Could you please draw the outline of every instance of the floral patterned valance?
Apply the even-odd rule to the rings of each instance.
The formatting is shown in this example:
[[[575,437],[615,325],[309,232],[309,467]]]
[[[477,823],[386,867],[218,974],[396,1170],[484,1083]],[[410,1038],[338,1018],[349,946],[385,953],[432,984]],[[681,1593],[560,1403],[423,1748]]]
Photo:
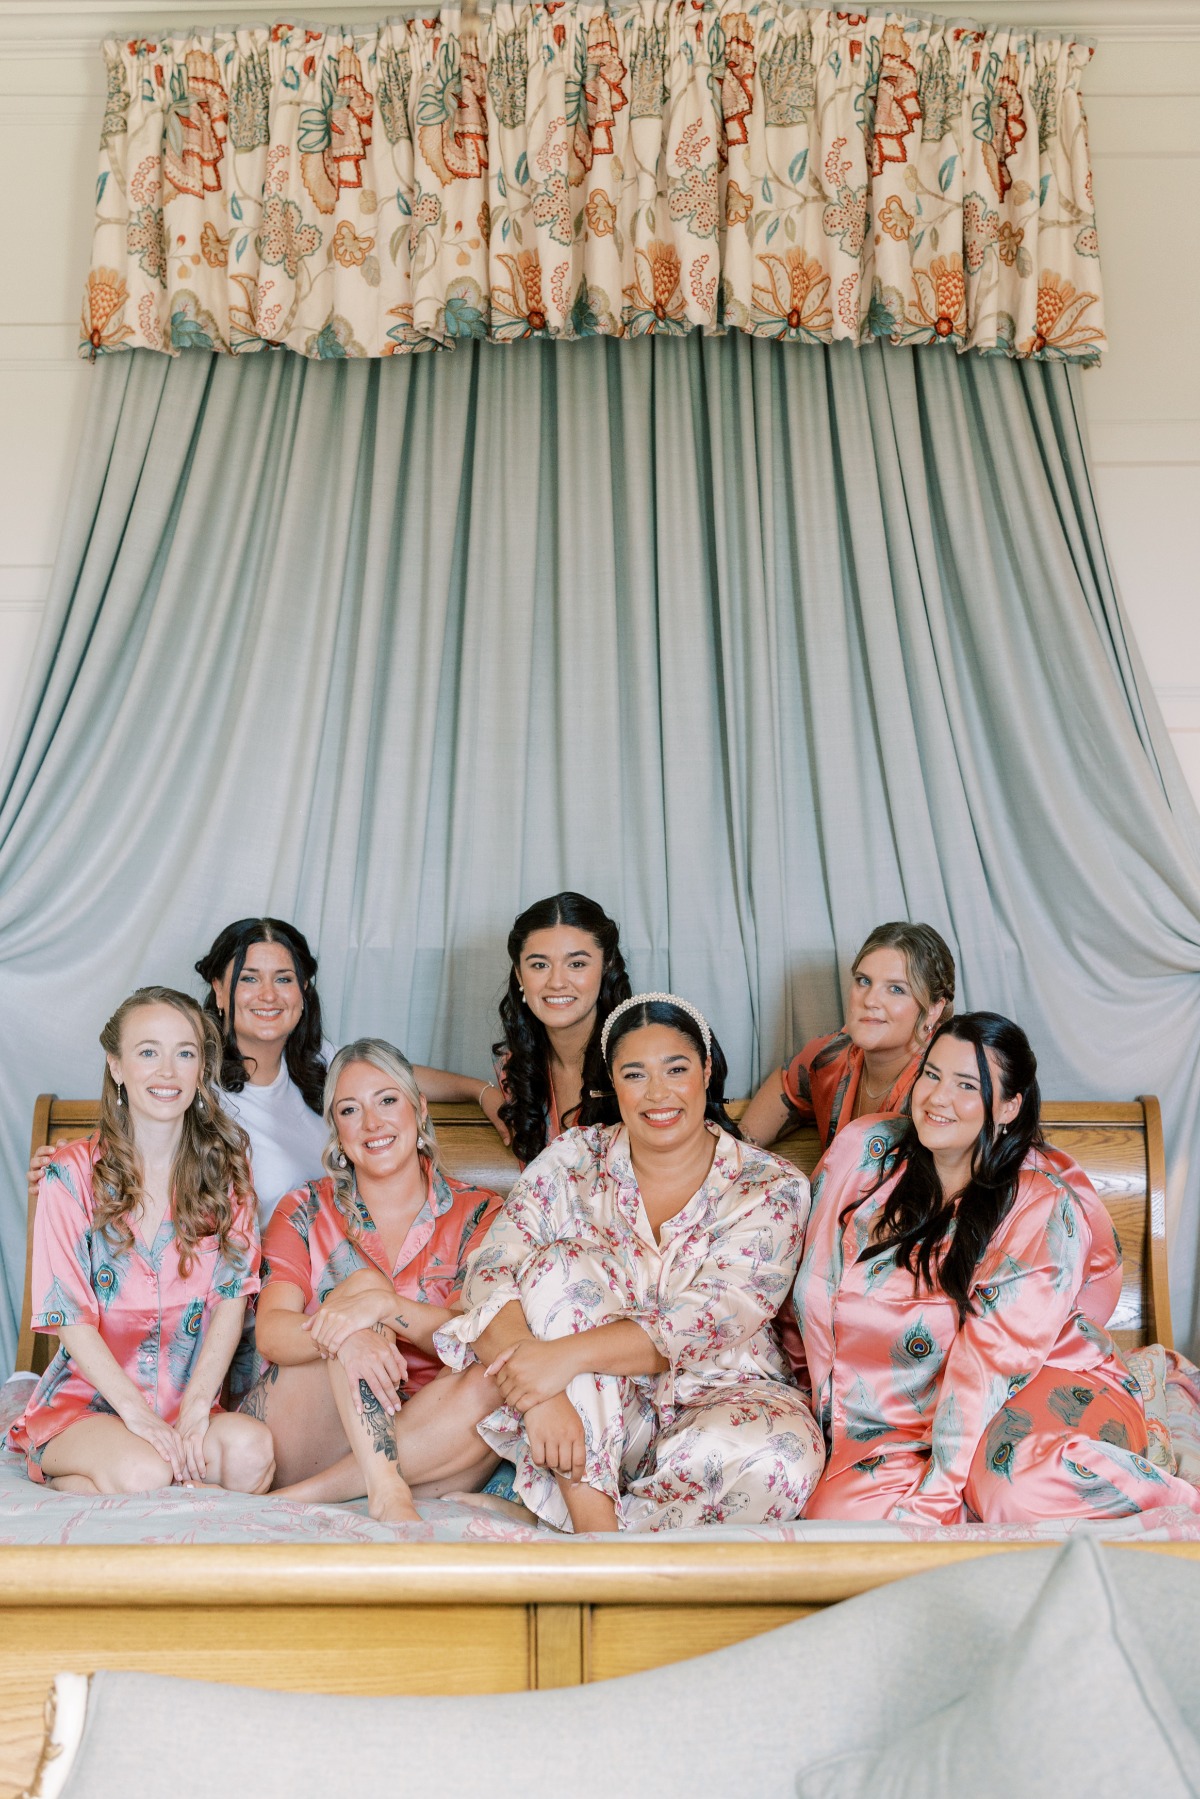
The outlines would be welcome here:
[[[490,17],[464,27],[454,6],[433,17],[392,20],[366,35],[285,25],[105,45],[108,79],[92,259],[82,319],[83,354],[133,347],[243,352],[278,343],[310,357],[374,357],[455,342],[730,329],[800,343],[872,340],[1092,361],[1105,345],[1086,129],[1078,82],[1091,50],[1064,38],[899,14],[685,0],[573,5],[499,3]]]

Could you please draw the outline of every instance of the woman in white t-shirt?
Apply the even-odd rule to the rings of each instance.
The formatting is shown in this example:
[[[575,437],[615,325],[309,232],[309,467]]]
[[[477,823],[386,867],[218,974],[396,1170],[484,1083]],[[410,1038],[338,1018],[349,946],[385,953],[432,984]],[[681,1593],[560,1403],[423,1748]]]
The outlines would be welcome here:
[[[302,932],[287,921],[268,917],[241,919],[225,927],[195,967],[209,987],[204,1009],[218,1022],[223,1049],[219,1088],[224,1106],[246,1132],[261,1228],[265,1228],[280,1198],[296,1188],[323,1177],[322,1154],[328,1135],[321,1111],[326,1069],[336,1047],[322,1035],[320,1002],[315,983],[317,962]],[[437,1102],[475,1102],[495,1124],[503,1096],[496,1083],[416,1064],[414,1071],[424,1097]],[[55,1147],[43,1146],[32,1158],[28,1178],[33,1191]]]
[[[317,963],[302,932],[286,921],[268,917],[242,919],[226,927],[194,967],[211,989],[204,1006],[217,1020],[225,1049],[220,1084],[223,1102],[250,1138],[252,1172],[263,1230],[282,1195],[323,1176],[322,1152],[329,1137],[322,1110],[326,1070],[336,1047],[323,1037],[320,1002],[315,983]],[[423,1096],[436,1102],[477,1102],[494,1122],[503,1097],[495,1083],[415,1064],[414,1072]]]
[[[228,925],[194,967],[210,987],[204,1005],[221,1030],[223,1057],[219,1084],[223,1106],[235,1117],[250,1139],[252,1176],[263,1230],[281,1196],[322,1173],[321,1155],[327,1138],[321,1107],[326,1068],[335,1046],[322,1037],[320,1002],[315,983],[317,963],[302,932],[284,920],[249,917]]]

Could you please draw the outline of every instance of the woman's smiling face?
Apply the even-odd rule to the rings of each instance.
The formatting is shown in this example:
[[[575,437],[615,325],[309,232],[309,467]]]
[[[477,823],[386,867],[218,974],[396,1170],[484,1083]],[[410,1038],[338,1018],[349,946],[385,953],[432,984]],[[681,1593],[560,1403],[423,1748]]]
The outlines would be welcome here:
[[[383,1179],[398,1173],[418,1154],[418,1118],[409,1099],[384,1071],[365,1061],[349,1062],[338,1077],[333,1100],[332,1116],[344,1154],[360,1176]]]
[[[123,1088],[131,1117],[150,1123],[169,1123],[181,1119],[195,1099],[202,1072],[203,1058],[201,1046],[189,1017],[172,1004],[157,1002],[135,1007],[123,1020],[119,1055],[107,1057],[111,1078]]]
[[[590,1028],[594,1018],[604,971],[604,956],[600,945],[590,933],[573,926],[562,924],[531,932],[523,944],[515,970],[528,1007],[548,1031],[585,1024]]]
[[[930,1152],[947,1161],[972,1155],[983,1128],[985,1112],[977,1055],[973,1043],[946,1032],[931,1046],[914,1086],[911,1099],[911,1114],[918,1138]],[[984,1049],[992,1084],[992,1126],[1008,1125],[1020,1111],[1021,1095],[1003,1098],[1001,1068],[992,1051]]]
[[[218,1008],[231,1022],[240,1051],[252,1056],[255,1044],[262,1047],[284,1043],[301,1020],[304,1006],[304,989],[296,970],[291,953],[285,945],[274,942],[260,942],[249,945],[235,991],[231,991],[233,961],[212,985]]]
[[[620,1112],[633,1147],[659,1153],[664,1148],[681,1148],[692,1143],[698,1132],[703,1131],[710,1064],[703,1060],[695,1044],[682,1032],[664,1024],[648,1024],[621,1036],[612,1054],[611,1073]]]
[[[918,1047],[922,1007],[912,988],[905,956],[898,948],[879,947],[861,958],[851,978],[847,1012],[847,1033],[860,1050],[884,1055]],[[934,1023],[944,1006],[940,1003],[930,1009],[927,1025]]]

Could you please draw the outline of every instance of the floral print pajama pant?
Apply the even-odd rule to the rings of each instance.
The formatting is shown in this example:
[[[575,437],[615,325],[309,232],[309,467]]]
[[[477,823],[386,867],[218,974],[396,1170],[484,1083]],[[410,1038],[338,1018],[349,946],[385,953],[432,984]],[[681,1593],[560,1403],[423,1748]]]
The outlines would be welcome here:
[[[584,1423],[586,1458],[584,1480],[616,1501],[620,1528],[651,1531],[703,1524],[784,1522],[798,1518],[820,1475],[825,1453],[820,1431],[800,1392],[781,1380],[741,1373],[704,1381],[702,1371],[690,1367],[676,1376],[682,1392],[667,1404],[668,1376],[627,1377],[604,1374],[577,1375],[565,1391]],[[560,1257],[551,1247],[532,1258],[520,1276],[523,1309],[534,1335],[547,1339],[592,1328],[629,1314],[615,1292],[623,1278],[600,1258]],[[515,1493],[541,1519],[561,1529],[572,1527],[557,1479],[531,1460],[520,1414],[502,1406],[478,1427],[490,1446],[516,1462]]]

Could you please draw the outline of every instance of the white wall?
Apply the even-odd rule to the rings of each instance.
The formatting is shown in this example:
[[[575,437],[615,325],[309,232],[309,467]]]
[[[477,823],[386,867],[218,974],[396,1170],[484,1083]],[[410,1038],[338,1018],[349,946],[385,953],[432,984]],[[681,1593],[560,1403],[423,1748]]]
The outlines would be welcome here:
[[[1100,509],[1116,573],[1149,672],[1192,787],[1200,799],[1200,323],[1192,314],[1200,282],[1200,0],[995,0],[978,8],[982,18],[1069,27],[1100,42],[1085,80],[1111,348],[1103,367],[1086,375],[1085,389]],[[103,83],[96,43],[107,31],[144,34],[168,24],[264,15],[261,6],[206,0],[133,0],[117,10],[101,0],[4,0],[0,30],[0,237],[8,252],[0,261],[0,745],[4,740],[34,645],[88,391],[89,371],[75,356]],[[312,5],[307,15],[326,19],[370,16],[367,6]]]

